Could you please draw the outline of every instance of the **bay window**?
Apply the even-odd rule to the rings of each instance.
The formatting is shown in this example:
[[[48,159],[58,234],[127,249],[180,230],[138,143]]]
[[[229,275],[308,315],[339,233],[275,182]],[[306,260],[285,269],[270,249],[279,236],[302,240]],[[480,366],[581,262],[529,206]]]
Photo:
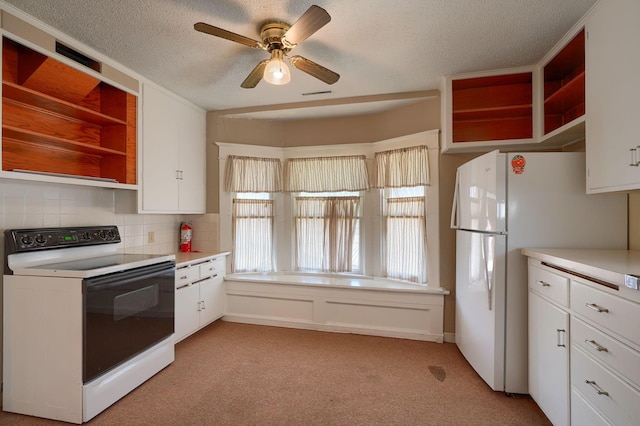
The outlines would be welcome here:
[[[423,186],[407,188],[392,188],[385,190],[383,221],[383,274],[388,277],[422,283],[426,283],[427,278],[426,227],[426,203]]]
[[[321,194],[302,193],[295,197],[294,229],[295,235],[294,242],[295,264],[294,269],[300,271],[345,272],[360,272],[360,224],[361,206],[359,193],[341,192],[342,193]]]
[[[232,225],[233,245],[233,272],[266,272],[274,270],[274,255],[273,251],[274,241],[274,201],[268,198],[267,192],[262,194],[237,194],[243,198],[233,199]],[[247,198],[252,196],[256,198]]]
[[[299,271],[304,272],[365,274],[426,284],[428,279],[438,283],[439,246],[438,237],[438,160],[429,161],[428,149],[438,150],[438,135],[436,131],[396,139],[366,144],[282,148],[220,143],[220,175],[221,179],[220,220],[221,248],[231,251],[230,268],[233,272]],[[430,182],[430,164],[435,178]],[[245,152],[257,157],[244,157]]]

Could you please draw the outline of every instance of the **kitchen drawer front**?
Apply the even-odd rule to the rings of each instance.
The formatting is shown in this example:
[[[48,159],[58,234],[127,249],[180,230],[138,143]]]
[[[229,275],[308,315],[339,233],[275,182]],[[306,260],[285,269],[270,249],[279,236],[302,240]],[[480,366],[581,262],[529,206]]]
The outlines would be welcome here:
[[[594,407],[615,424],[626,425],[636,424],[640,416],[640,392],[628,384],[591,358],[576,346],[572,346],[571,359],[571,378],[573,390],[579,392],[589,404]]]
[[[547,298],[564,306],[568,306],[569,300],[569,278],[558,274],[546,269],[530,264],[529,267],[529,286],[531,290]]]
[[[619,373],[638,386],[640,386],[640,352],[637,351],[605,334],[576,318],[571,321],[571,334],[573,345],[580,347],[585,352],[592,356]]]
[[[200,277],[200,272],[198,267],[194,266],[188,266],[190,267],[179,268],[176,270],[175,281],[176,288],[179,288],[192,282],[197,281]]]
[[[638,318],[640,318],[640,305],[635,303],[590,287],[572,279],[571,284],[571,308],[574,314],[578,314],[615,333],[635,344],[640,344],[640,328],[638,325]]]
[[[606,426],[611,424],[606,420],[591,406],[587,402],[579,393],[574,390],[571,395],[571,420],[573,425],[586,426]]]
[[[223,276],[225,271],[225,265],[224,258],[209,261],[199,264],[199,273],[201,278],[205,278],[214,276],[218,275],[219,276]]]

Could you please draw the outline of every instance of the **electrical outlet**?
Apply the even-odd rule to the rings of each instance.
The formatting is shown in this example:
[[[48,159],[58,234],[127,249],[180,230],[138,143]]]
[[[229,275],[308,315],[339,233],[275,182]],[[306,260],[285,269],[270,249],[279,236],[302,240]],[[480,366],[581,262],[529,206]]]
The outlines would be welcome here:
[[[153,231],[149,231],[151,232],[148,232],[148,243],[154,243],[155,241],[155,233]]]

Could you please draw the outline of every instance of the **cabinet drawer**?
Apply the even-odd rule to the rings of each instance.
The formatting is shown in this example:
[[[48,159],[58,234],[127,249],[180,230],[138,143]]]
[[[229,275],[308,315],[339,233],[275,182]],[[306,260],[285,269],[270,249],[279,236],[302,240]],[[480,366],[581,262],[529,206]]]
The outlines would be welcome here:
[[[212,277],[217,275],[222,276],[224,275],[225,266],[224,259],[216,259],[199,264],[199,272],[200,278]]]
[[[571,334],[573,345],[580,347],[587,353],[614,370],[618,372],[629,380],[640,386],[640,369],[637,368],[640,363],[640,353],[627,346],[576,318],[575,317],[571,323]]]
[[[594,407],[615,424],[626,425],[636,424],[640,416],[640,392],[616,376],[597,362],[588,356],[577,346],[572,346],[571,361],[571,374],[572,388],[581,394],[588,403]]]
[[[198,280],[200,276],[199,269],[198,267],[190,266],[191,267],[180,268],[176,270],[175,281],[176,288],[178,288],[194,281]]]
[[[637,326],[637,321],[640,316],[640,306],[636,303],[626,300],[591,287],[578,281],[571,280],[571,308],[574,313],[580,315],[636,344],[640,344],[640,327]]]
[[[571,416],[572,424],[583,426],[604,426],[612,424],[606,420],[591,406],[587,402],[579,393],[574,390],[571,395]]]
[[[541,295],[564,306],[568,306],[569,298],[569,278],[539,267],[530,264],[529,269],[529,286],[531,290],[536,292]]]

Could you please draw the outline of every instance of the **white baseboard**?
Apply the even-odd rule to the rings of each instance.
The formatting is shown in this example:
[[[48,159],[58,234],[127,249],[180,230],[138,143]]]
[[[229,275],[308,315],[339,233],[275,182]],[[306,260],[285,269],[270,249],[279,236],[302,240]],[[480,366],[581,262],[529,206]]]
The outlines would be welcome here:
[[[397,338],[443,343],[443,337],[438,335],[418,333],[412,333],[404,331],[384,330],[371,328],[318,324],[303,322],[286,321],[273,319],[236,315],[225,315],[222,320],[230,322],[291,328],[319,331],[368,335],[384,337]]]
[[[455,343],[455,333],[447,332],[445,332],[444,335],[444,342],[447,343]]]

